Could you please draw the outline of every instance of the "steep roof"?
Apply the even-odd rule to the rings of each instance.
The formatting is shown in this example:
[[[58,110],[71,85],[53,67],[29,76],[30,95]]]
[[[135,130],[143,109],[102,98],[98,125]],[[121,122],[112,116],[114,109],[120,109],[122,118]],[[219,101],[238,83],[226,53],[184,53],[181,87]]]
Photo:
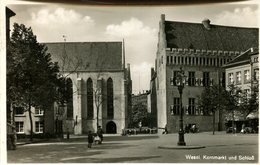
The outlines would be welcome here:
[[[54,62],[58,62],[61,71],[103,71],[122,70],[122,42],[61,42],[59,43],[43,43],[48,47],[48,51],[51,55]]]
[[[235,58],[224,66],[222,67],[228,68],[232,67],[246,64],[250,64],[251,60],[250,56],[251,57],[253,55],[259,54],[259,49],[257,48],[251,48],[249,49]]]
[[[186,48],[212,50],[236,51],[244,51],[251,47],[257,47],[259,43],[258,38],[259,28],[250,28],[236,27],[215,25],[209,24],[210,29],[205,28],[202,23],[192,23],[169,21],[165,21],[165,29],[167,48]]]

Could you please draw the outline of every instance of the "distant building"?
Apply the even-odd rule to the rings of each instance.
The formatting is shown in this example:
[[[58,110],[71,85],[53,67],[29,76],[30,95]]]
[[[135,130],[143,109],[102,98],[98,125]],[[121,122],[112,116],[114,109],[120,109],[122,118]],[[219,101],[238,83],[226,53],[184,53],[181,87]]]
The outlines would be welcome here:
[[[162,128],[167,124],[168,130],[170,132],[178,132],[179,128],[180,102],[180,96],[176,84],[171,85],[170,80],[171,78],[175,79],[176,76],[181,67],[182,67],[187,77],[185,82],[186,84],[183,91],[184,125],[188,125],[195,124],[199,127],[201,131],[210,131],[212,128],[212,114],[209,114],[199,109],[197,105],[199,97],[205,87],[211,86],[214,84],[225,85],[225,71],[221,66],[227,63],[246,50],[251,47],[257,47],[259,43],[258,40],[259,32],[258,28],[247,28],[226,26],[214,25],[210,23],[210,20],[205,19],[200,23],[194,23],[171,21],[165,21],[165,15],[162,14],[159,29],[155,71],[156,73],[156,92],[157,104],[158,126]],[[224,126],[223,114],[216,112],[216,127],[219,130],[223,130]]]
[[[145,91],[145,92],[134,95],[132,95],[132,106],[134,106],[140,104],[145,105],[143,106],[148,107],[148,99],[149,91]]]

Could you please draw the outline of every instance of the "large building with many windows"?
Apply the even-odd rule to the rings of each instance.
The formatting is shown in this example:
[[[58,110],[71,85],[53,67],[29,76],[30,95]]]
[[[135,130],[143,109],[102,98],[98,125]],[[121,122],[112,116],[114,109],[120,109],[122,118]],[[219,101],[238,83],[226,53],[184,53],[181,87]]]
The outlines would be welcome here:
[[[180,101],[180,96],[175,81],[171,85],[171,79],[175,80],[181,66],[184,71],[186,76],[185,81],[185,86],[183,92],[183,99],[182,99],[184,114],[184,125],[190,126],[195,124],[202,131],[210,131],[212,127],[212,115],[203,111],[198,108],[198,99],[204,88],[216,84],[224,86],[226,80],[225,71],[221,66],[227,63],[243,52],[252,47],[258,47],[258,28],[249,28],[215,25],[211,24],[209,19],[205,19],[200,23],[196,23],[169,21],[165,20],[165,15],[161,15],[161,19],[159,25],[157,52],[155,63],[156,79],[156,90],[158,123],[158,127],[164,128],[167,123],[167,125],[169,132],[177,132],[179,129]],[[216,112],[216,123],[215,127],[222,131],[224,126],[222,113]]]

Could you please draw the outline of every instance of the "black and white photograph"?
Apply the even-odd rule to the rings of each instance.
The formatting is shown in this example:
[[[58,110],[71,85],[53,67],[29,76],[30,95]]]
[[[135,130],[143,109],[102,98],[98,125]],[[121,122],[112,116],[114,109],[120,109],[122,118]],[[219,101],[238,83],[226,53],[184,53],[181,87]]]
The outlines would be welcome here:
[[[244,1],[187,3],[181,2],[175,4],[163,3],[113,4],[104,1],[96,2],[82,0],[78,3],[7,0],[1,4],[1,26],[1,53],[1,68],[0,72],[1,92],[0,98],[3,115],[1,123],[1,163],[202,163],[244,163],[255,164],[259,163],[259,29],[259,3],[255,0]]]

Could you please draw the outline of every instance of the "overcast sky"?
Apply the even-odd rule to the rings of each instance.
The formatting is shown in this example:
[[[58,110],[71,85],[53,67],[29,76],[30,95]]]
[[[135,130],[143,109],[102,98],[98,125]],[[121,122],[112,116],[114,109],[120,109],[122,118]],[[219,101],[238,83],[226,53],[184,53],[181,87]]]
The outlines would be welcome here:
[[[232,26],[254,27],[258,27],[258,6],[250,4],[227,4],[180,6],[141,7],[99,7],[79,6],[56,4],[49,4],[45,5],[13,5],[9,6],[17,15],[11,18],[11,22],[24,23],[27,27],[31,26],[39,42],[63,42],[62,36],[66,34],[68,42],[111,41],[120,41],[125,40],[126,59],[126,63],[130,63],[131,67],[131,74],[133,82],[133,93],[149,89],[151,67],[154,67],[158,36],[157,37],[160,17],[161,13],[166,15],[166,20],[200,23],[204,18],[209,18],[213,24]]]

